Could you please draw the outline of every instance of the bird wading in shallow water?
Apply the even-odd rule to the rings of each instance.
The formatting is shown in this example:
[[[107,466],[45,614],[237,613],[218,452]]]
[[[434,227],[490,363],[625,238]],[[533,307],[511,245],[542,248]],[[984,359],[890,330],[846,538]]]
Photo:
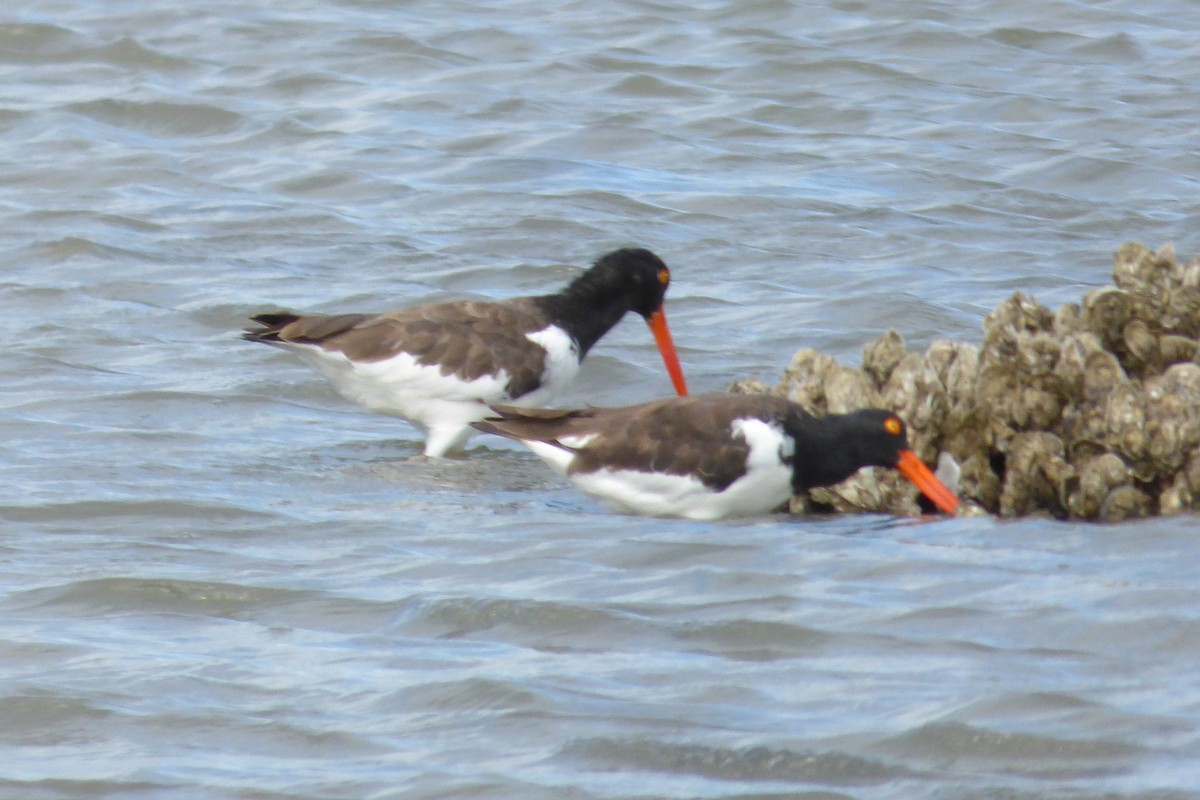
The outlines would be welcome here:
[[[250,318],[261,327],[246,329],[242,338],[288,349],[329,378],[339,393],[369,409],[402,417],[427,432],[424,455],[437,458],[460,446],[474,433],[470,425],[488,414],[488,404],[542,405],[574,379],[586,354],[628,311],[640,314],[650,327],[676,392],[686,396],[686,386],[662,305],[671,275],[664,262],[650,250],[631,248],[610,251],[558,293],[498,301],[455,301],[416,306],[380,314],[299,315],[287,312],[261,313]]]
[[[942,511],[954,515],[960,501],[909,448],[904,423],[891,412],[871,408],[846,414],[815,417],[790,400],[770,395],[706,394],[614,408],[562,409],[527,409],[504,406],[493,407],[494,415],[473,424],[477,429],[520,441],[565,475],[581,490],[622,511],[649,515],[709,519],[760,514],[777,509],[796,492],[840,482],[864,466],[896,467]]]

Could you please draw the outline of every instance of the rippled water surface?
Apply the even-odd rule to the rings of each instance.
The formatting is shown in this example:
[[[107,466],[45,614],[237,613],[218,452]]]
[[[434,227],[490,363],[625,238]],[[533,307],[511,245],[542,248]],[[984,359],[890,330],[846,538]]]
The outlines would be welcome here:
[[[1196,517],[1104,526],[1033,521],[766,518],[714,525],[620,517],[576,493],[520,448],[480,439],[464,459],[426,462],[408,425],[357,411],[287,355],[236,339],[246,315],[263,309],[372,310],[451,296],[505,297],[556,287],[607,248],[650,246],[674,268],[668,313],[693,390],[720,390],[738,377],[772,378],[802,345],[854,362],[864,342],[895,326],[915,349],[940,336],[977,341],[983,315],[1016,288],[1055,306],[1107,281],[1111,254],[1126,239],[1200,255],[1200,7],[1189,0],[798,2],[418,2],[11,2],[0,17],[0,325],[7,345],[0,376],[0,796],[16,798],[1154,798],[1200,798],[1200,601]],[[597,346],[568,402],[629,403],[671,391],[645,327],[631,319]]]

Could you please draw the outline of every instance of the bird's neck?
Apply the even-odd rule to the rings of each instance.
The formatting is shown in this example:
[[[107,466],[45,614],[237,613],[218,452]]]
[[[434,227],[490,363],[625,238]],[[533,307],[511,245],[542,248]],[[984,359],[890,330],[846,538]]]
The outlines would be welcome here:
[[[585,274],[558,293],[534,298],[534,302],[546,313],[551,323],[565,330],[579,345],[581,357],[631,309],[631,303],[624,289],[615,291],[609,287],[586,280],[589,274]]]
[[[798,492],[814,487],[827,486],[840,482],[853,474],[865,464],[853,437],[848,435],[848,426],[844,417],[837,414],[820,418],[808,418],[797,433],[793,480],[793,487]]]

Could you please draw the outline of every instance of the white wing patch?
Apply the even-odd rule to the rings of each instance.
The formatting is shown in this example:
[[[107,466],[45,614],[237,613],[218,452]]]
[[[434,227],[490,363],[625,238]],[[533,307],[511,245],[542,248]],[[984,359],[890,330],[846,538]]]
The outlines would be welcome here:
[[[747,469],[752,469],[756,466],[773,466],[778,464],[784,459],[791,459],[795,452],[795,442],[793,438],[784,434],[781,425],[771,422],[767,422],[754,418],[742,418],[733,420],[731,428],[735,437],[741,436],[751,448],[747,460]]]
[[[545,349],[544,368],[540,388],[520,398],[521,405],[540,404],[565,389],[576,377],[580,368],[580,359],[576,343],[563,329],[556,326],[549,327],[526,335],[527,339]]]

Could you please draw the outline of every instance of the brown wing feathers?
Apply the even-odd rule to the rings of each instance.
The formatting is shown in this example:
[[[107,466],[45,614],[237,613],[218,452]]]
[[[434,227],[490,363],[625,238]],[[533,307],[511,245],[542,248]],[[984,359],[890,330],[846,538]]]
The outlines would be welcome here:
[[[670,399],[649,404],[626,420],[616,419],[609,436],[599,435],[573,462],[571,471],[588,472],[606,468],[662,472],[680,475],[694,475],[707,486],[721,491],[745,473],[745,463],[749,448],[743,439],[731,435],[730,425],[736,415],[727,404],[701,396],[694,399]]]
[[[566,410],[495,407],[498,416],[474,424],[477,429],[511,438],[548,442],[570,450],[557,439],[597,434],[586,446],[575,450],[577,454],[569,469],[570,473],[585,473],[603,469],[622,469],[686,475],[691,474],[713,489],[723,490],[744,474],[749,447],[743,438],[731,435],[732,420],[747,417],[771,420],[777,412],[776,403],[762,398],[749,402],[734,394],[663,400],[627,408]]]
[[[509,396],[516,398],[538,387],[545,365],[545,351],[528,340],[525,335],[545,327],[547,323],[539,309],[525,298],[502,302],[455,301],[409,308],[383,314],[297,315],[284,312],[258,315],[252,318],[266,328],[247,330],[243,335],[246,339],[268,343],[317,345],[329,351],[340,352],[352,361],[373,362],[390,358],[402,352],[414,356],[419,364],[439,366],[443,375],[454,374],[468,381],[506,369],[509,374]]]

